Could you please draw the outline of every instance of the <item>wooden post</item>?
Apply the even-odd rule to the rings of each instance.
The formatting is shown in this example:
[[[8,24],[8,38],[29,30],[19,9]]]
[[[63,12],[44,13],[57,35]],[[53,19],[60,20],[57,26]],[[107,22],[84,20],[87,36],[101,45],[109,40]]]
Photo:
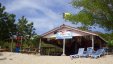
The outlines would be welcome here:
[[[99,40],[100,48],[102,48],[102,41]]]

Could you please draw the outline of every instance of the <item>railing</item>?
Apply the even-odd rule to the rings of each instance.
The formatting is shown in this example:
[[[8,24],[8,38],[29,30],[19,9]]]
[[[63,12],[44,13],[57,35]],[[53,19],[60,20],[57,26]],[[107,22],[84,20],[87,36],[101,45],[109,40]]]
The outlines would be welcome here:
[[[22,53],[33,54],[37,54],[38,52],[38,48],[23,48],[23,49],[19,51]]]

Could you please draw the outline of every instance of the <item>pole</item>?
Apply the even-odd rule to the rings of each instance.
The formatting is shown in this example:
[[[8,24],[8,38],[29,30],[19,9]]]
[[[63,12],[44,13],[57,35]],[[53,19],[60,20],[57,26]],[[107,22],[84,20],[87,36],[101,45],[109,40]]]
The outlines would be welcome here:
[[[41,44],[41,39],[40,37],[39,47],[38,51],[38,55],[42,55],[40,54]]]
[[[65,56],[65,37],[63,40],[63,52],[62,56]]]
[[[94,51],[94,36],[92,34],[92,48]]]

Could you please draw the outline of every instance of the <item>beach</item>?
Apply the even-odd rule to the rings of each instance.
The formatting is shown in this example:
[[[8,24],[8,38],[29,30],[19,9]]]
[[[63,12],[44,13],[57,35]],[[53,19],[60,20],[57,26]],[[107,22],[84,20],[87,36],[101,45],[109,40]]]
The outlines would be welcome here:
[[[97,59],[89,58],[77,58],[72,60],[72,58],[71,60],[69,56],[42,56],[30,54],[15,53],[7,52],[2,52],[3,54],[6,58],[7,59],[0,60],[0,64],[113,64],[113,55],[106,55],[102,57]]]

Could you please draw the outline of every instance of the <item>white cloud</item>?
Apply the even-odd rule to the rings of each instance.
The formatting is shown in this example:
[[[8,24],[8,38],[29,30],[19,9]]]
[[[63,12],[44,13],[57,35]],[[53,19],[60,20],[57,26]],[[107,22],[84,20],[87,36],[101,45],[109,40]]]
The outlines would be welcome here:
[[[32,11],[33,8],[34,10],[39,10],[42,11],[48,17],[52,18],[52,19],[57,19],[59,17],[59,14],[55,13],[54,11],[51,10],[51,9],[49,9],[49,7],[47,7],[46,5],[51,4],[52,2],[49,2],[47,1],[47,3],[44,3],[44,1],[41,2],[39,0],[15,0],[15,1],[13,1],[11,4],[7,5],[7,8],[6,11],[8,11],[8,12],[14,12],[14,11],[17,11],[20,10],[21,13],[21,10],[24,10],[24,9],[29,8],[28,10],[31,10],[31,12],[30,13],[35,12],[36,13],[35,11]],[[29,13],[26,13],[26,14],[29,14]],[[51,6],[54,5],[52,4]],[[24,12],[25,13],[25,12]]]
[[[69,1],[70,0],[13,0],[12,2],[8,3],[7,2],[6,9],[7,12],[17,14],[16,16],[18,17],[19,16],[27,15],[24,17],[27,17],[27,19],[34,22],[34,27],[37,28],[37,33],[40,33],[38,32],[42,33],[55,27],[64,23],[62,22],[64,21],[62,17],[62,12],[73,12],[73,8],[70,7],[69,9],[70,4],[68,7]],[[65,23],[71,25],[71,23],[67,22]],[[39,11],[41,11],[41,15],[40,13]],[[38,16],[42,16],[41,18]],[[61,12],[56,11],[58,10]]]

